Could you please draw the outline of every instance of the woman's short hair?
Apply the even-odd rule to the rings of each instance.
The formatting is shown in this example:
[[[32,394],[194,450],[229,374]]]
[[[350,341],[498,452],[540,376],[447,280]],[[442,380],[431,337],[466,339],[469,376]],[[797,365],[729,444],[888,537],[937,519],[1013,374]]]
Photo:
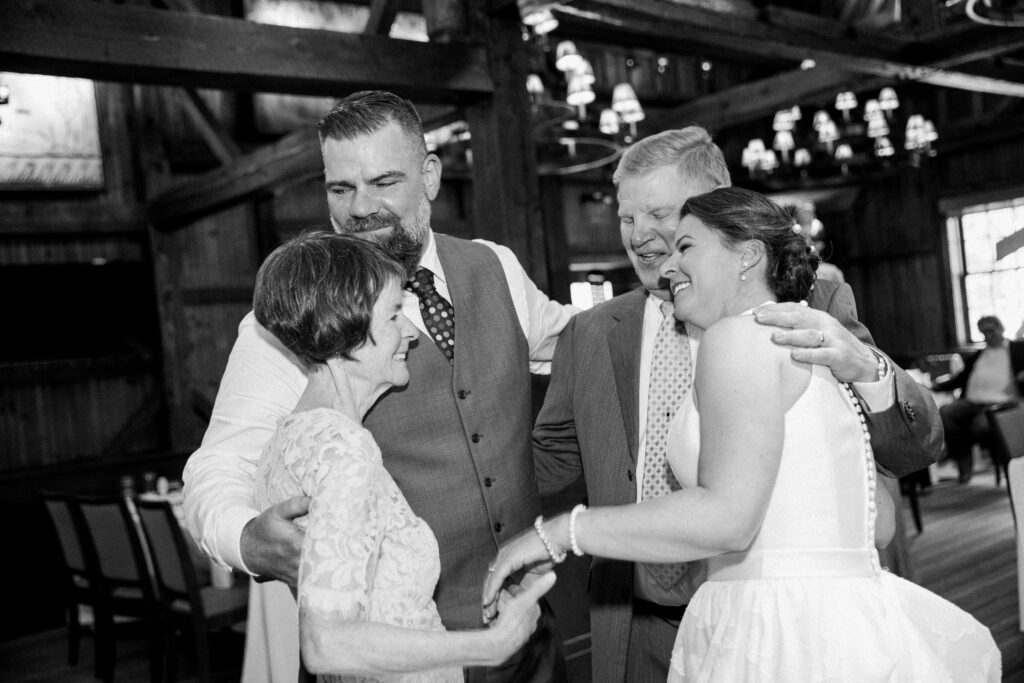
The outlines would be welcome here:
[[[337,102],[328,114],[323,117],[318,125],[318,132],[321,143],[326,139],[347,140],[375,133],[393,121],[397,122],[419,152],[421,157],[426,157],[427,151],[421,120],[414,106],[407,100],[387,91],[358,91]]]
[[[332,358],[350,358],[349,354],[369,339],[373,308],[384,286],[393,279],[403,283],[405,276],[404,269],[375,244],[367,240],[326,231],[313,231],[299,235],[274,250],[263,263],[256,276],[253,307],[256,319],[307,365],[321,364]]]
[[[710,192],[692,197],[685,202],[681,210],[681,217],[692,215],[717,234],[724,243],[734,247],[750,240],[760,241],[765,246],[767,285],[779,301],[798,301],[807,298],[814,284],[819,259],[800,233],[795,231],[795,211],[791,208],[783,208],[759,193],[740,188],[718,188]]]

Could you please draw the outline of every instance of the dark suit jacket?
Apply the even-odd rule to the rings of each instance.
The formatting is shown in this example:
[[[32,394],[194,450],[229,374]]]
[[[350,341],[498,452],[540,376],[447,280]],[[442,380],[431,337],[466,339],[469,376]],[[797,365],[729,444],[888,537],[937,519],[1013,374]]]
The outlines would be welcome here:
[[[980,355],[984,348],[969,355],[964,359],[964,369],[956,376],[944,382],[936,383],[932,389],[938,391],[949,391],[957,389],[965,389],[969,378]],[[1011,369],[1014,375],[1019,394],[1024,397],[1024,378],[1021,374],[1024,370],[1024,341],[1010,340],[1009,345],[1009,350]]]
[[[575,316],[560,336],[553,361],[551,381],[534,429],[534,458],[541,495],[564,489],[582,473],[585,479],[590,505],[615,505],[636,503],[635,470],[638,444],[639,358],[646,291],[638,288]],[[895,474],[904,474],[929,465],[942,449],[942,429],[938,413],[929,394],[901,370],[897,374],[896,403],[889,411],[868,415],[876,458]],[[634,563],[595,558],[590,580],[593,681],[624,681],[629,630],[632,617]],[[818,280],[809,302],[813,307],[828,311],[864,342],[871,343],[869,331],[858,321],[852,292],[847,284]]]

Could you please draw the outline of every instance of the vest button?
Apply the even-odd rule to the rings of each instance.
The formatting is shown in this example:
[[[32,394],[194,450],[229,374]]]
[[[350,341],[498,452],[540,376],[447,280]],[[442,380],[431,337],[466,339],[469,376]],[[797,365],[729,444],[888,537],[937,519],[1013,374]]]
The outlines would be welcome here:
[[[465,399],[469,396],[471,392],[463,389],[463,390],[458,390],[457,395],[459,399]]]
[[[482,435],[478,433],[474,433],[471,437],[471,441],[474,443],[479,443],[482,437]]]
[[[494,531],[500,533],[502,530],[504,525],[500,522],[496,522],[494,525]]]
[[[490,477],[485,477],[484,481],[484,485],[489,488],[490,486],[491,488],[494,482],[492,478]]]

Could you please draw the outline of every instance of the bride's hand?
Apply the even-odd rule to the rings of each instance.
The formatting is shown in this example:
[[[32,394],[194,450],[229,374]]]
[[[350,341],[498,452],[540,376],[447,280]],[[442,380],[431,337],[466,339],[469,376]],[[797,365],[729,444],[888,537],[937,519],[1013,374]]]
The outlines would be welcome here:
[[[500,665],[524,645],[536,629],[541,612],[538,602],[550,589],[555,584],[555,575],[552,570],[542,572],[528,572],[520,585],[510,585],[508,589],[500,590],[496,599],[497,609],[497,617],[489,623],[488,634],[493,636],[492,641],[494,658],[490,665]]]
[[[502,545],[497,555],[490,565],[483,587],[482,603],[484,620],[493,619],[498,612],[498,600],[499,594],[506,581],[514,573],[524,568],[534,575],[538,575],[551,571],[553,563],[547,549],[534,529],[528,528]],[[544,524],[550,538],[552,526],[562,520],[556,518]],[[561,552],[561,546],[554,548],[555,552]]]

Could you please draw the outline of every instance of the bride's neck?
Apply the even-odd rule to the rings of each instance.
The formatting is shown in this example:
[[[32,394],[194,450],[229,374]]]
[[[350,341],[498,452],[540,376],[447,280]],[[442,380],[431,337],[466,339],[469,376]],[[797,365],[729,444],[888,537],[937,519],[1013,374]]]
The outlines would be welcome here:
[[[357,406],[357,401],[351,392],[345,391],[339,386],[330,368],[325,364],[317,364],[311,368],[308,374],[307,386],[296,405],[295,412],[301,412],[321,408],[328,408],[343,413],[359,423],[362,419],[362,415]]]

